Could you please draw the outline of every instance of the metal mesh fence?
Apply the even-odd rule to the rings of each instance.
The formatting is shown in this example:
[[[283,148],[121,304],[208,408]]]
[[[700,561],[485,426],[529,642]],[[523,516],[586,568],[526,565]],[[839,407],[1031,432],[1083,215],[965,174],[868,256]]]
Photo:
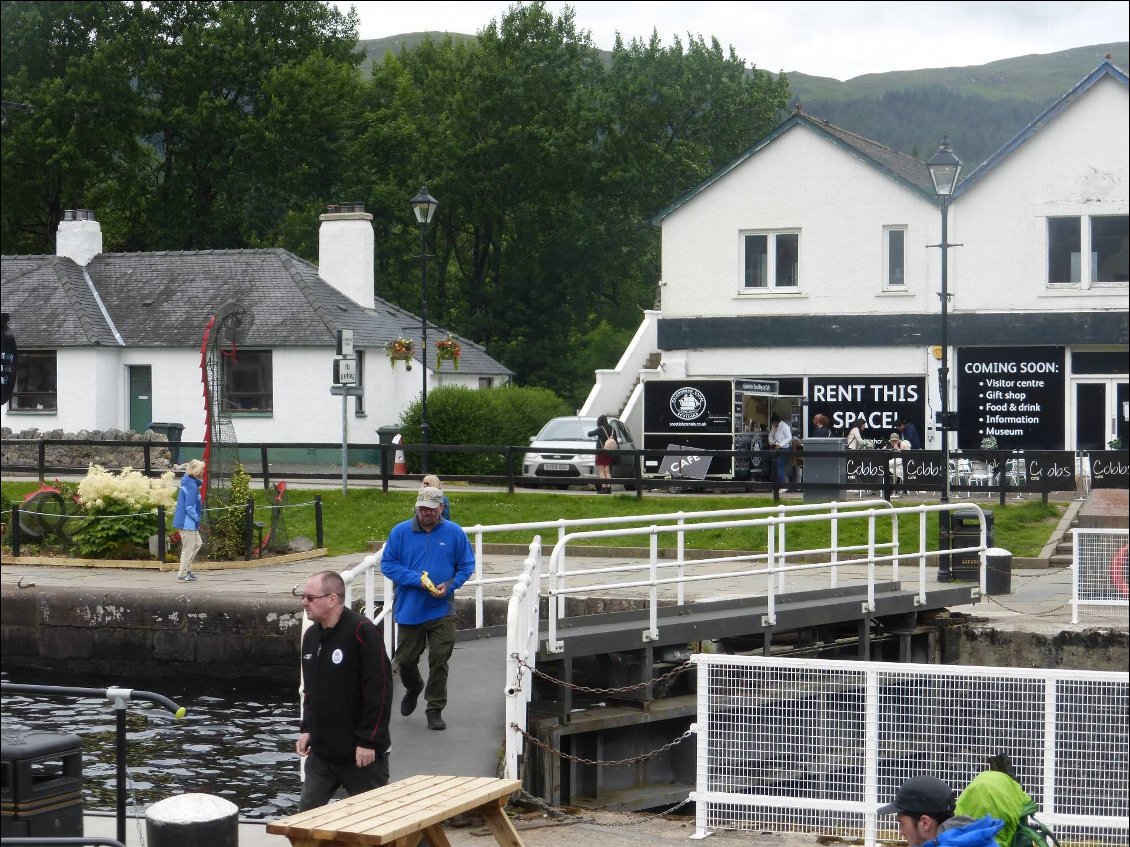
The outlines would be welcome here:
[[[874,843],[878,840],[898,841],[893,815],[878,819],[874,809],[891,799],[904,779],[923,773],[936,775],[960,790],[999,752],[1009,753],[1018,779],[1040,808],[1039,818],[1060,833],[1064,844],[1125,845],[1130,834],[1127,772],[1130,765],[1126,728],[1130,675],[1107,672],[983,668],[729,656],[699,656],[697,823],[699,836],[713,830],[817,832]]]
[[[1130,618],[1130,606],[1128,602],[1127,558],[1130,531],[1122,529],[1077,528],[1071,531],[1073,540],[1073,580],[1072,613],[1073,623],[1079,623],[1080,615],[1101,616],[1106,619],[1115,616],[1125,625]]]

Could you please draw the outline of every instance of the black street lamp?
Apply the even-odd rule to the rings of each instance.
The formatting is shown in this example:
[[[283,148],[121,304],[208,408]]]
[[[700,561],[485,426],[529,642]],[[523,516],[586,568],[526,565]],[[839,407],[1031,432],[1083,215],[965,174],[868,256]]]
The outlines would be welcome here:
[[[424,186],[410,202],[420,228],[421,238],[422,285],[421,302],[422,354],[422,371],[421,433],[423,446],[422,467],[424,474],[429,473],[429,425],[427,405],[428,375],[427,294],[427,270],[429,255],[426,248],[427,231],[432,221],[438,202]]]
[[[941,503],[948,504],[950,500],[950,446],[949,431],[954,428],[949,405],[948,327],[948,250],[952,245],[948,243],[948,208],[961,171],[962,163],[949,146],[948,139],[944,137],[937,152],[928,160],[927,164],[936,194],[940,198],[941,218],[941,264],[941,354],[939,377],[941,408],[937,421],[940,425],[942,440],[942,466],[943,476],[941,496]],[[949,510],[939,512],[940,543],[943,550],[951,550],[951,523]],[[949,582],[952,578],[950,555],[939,556],[938,582]]]

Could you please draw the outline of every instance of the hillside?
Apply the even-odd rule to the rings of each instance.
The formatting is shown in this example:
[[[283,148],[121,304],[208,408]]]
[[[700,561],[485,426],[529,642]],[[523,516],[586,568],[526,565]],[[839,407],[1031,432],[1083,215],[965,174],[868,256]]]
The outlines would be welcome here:
[[[1106,53],[1119,68],[1130,67],[1130,42],[1117,42],[999,60],[985,65],[914,70],[865,75],[844,81],[792,72],[787,73],[794,104],[798,101],[805,112],[923,160],[932,154],[943,135],[947,136],[969,172],[1101,63]],[[437,32],[417,32],[358,42],[367,54],[366,68],[389,52],[415,48],[426,36],[439,42],[448,35],[455,41],[474,41],[475,35]]]

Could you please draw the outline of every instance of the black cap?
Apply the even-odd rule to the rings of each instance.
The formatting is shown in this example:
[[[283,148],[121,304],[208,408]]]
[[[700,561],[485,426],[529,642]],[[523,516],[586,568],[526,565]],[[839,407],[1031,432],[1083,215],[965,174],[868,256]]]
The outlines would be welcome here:
[[[953,791],[947,782],[932,776],[922,775],[910,778],[901,785],[892,803],[887,804],[876,810],[879,815],[907,812],[917,812],[929,814],[950,813],[953,808]]]

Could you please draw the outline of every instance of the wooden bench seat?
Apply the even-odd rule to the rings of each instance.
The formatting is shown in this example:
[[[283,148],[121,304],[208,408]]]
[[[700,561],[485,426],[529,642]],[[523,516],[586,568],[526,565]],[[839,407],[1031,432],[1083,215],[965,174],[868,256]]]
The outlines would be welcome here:
[[[462,812],[481,816],[501,847],[523,847],[520,837],[503,810],[507,798],[521,786],[520,781],[480,777],[418,775],[267,824],[266,832],[288,836],[293,847],[343,847],[347,845],[393,845],[397,847],[416,847],[425,836],[430,847],[451,847],[441,824]]]

